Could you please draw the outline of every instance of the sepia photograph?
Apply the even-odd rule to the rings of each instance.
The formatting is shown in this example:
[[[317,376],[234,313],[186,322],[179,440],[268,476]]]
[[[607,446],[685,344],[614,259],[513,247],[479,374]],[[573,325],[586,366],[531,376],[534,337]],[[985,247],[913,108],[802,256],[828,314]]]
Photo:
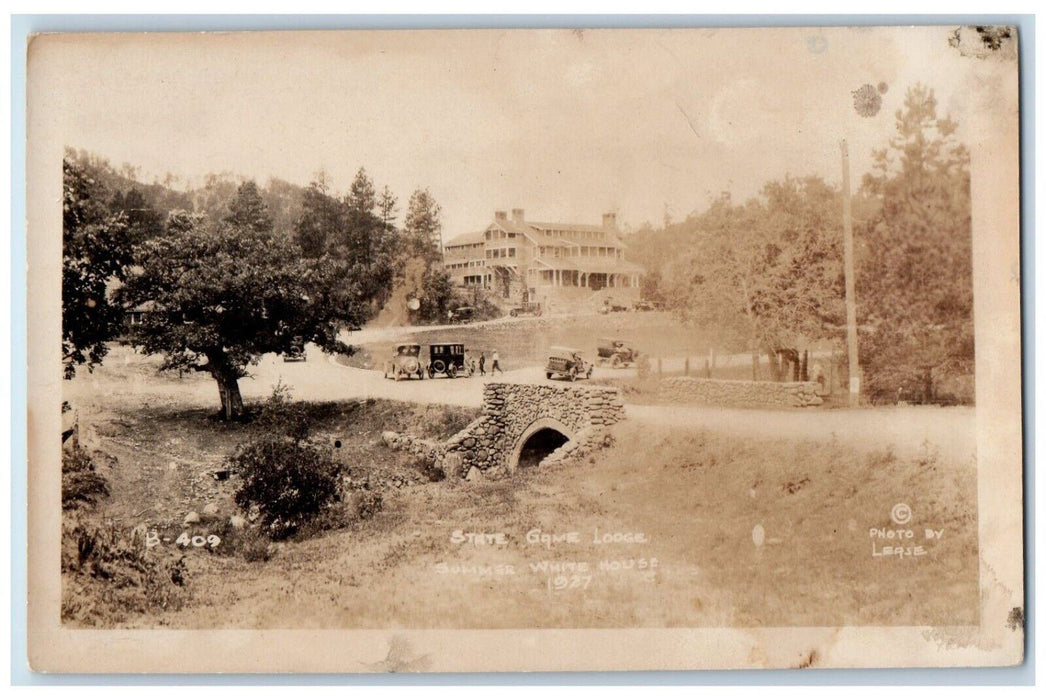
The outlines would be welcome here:
[[[1020,303],[1018,37],[1014,26],[512,29],[34,35],[28,45],[30,658],[36,671],[374,672],[1002,666],[1021,663],[1024,640]]]

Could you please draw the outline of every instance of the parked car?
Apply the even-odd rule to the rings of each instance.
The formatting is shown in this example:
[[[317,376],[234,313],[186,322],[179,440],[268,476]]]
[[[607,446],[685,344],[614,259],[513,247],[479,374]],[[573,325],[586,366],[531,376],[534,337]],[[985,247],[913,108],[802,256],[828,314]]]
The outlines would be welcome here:
[[[460,343],[441,343],[429,345],[429,363],[427,368],[428,376],[432,378],[439,374],[443,374],[449,378],[454,378],[458,376],[471,376],[471,369],[465,346]]]
[[[512,317],[517,317],[522,315],[541,316],[543,312],[540,302],[525,302],[510,309],[509,314]]]
[[[612,301],[612,300],[608,298],[604,300],[603,306],[599,309],[600,313],[607,314],[613,312],[623,312],[628,311],[628,307]]]
[[[582,358],[580,350],[561,346],[555,346],[550,349],[550,353],[546,366],[546,378],[551,380],[554,376],[572,381],[580,378],[591,378],[593,370],[593,365]]]
[[[385,363],[384,372],[385,378],[392,378],[397,381],[403,378],[417,377],[419,379],[425,379],[425,368],[420,360],[421,344],[402,344],[397,346],[396,354],[390,361]]]
[[[464,306],[450,311],[448,315],[448,320],[452,323],[466,324],[472,321],[476,310],[472,307]]]
[[[284,362],[306,361],[305,344],[303,336],[293,336],[290,347],[284,354]]]
[[[597,357],[597,363],[601,365],[609,365],[613,368],[628,367],[637,364],[640,360],[641,355],[628,341],[608,338],[602,338],[598,340]]]

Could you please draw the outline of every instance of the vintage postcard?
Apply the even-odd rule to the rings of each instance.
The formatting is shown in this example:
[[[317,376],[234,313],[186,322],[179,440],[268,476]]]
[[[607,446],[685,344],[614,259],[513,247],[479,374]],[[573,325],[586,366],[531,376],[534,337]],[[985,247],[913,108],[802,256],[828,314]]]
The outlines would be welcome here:
[[[995,666],[1020,664],[1024,648],[1017,30],[1011,27],[447,30],[36,35],[28,49],[29,651],[33,669],[52,672],[407,672]]]

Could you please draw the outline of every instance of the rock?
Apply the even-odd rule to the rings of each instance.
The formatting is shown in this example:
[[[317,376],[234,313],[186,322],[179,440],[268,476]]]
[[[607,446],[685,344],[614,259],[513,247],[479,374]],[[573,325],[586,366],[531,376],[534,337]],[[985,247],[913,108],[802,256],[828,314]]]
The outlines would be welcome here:
[[[234,515],[229,518],[229,525],[235,529],[242,529],[247,525],[247,520],[242,516],[238,515]]]
[[[201,519],[199,514],[195,511],[191,511],[187,513],[183,520],[183,524],[190,524],[199,523]]]

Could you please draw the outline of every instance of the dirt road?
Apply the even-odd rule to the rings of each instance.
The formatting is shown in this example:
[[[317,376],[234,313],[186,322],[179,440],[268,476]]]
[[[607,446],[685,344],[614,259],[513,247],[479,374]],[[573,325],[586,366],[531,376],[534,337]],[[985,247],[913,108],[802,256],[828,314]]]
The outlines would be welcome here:
[[[883,449],[891,445],[899,454],[911,456],[924,453],[929,445],[943,456],[967,459],[975,453],[975,410],[971,408],[910,407],[866,408],[851,410],[798,410],[742,409],[707,406],[677,406],[626,404],[626,415],[632,420],[678,427],[702,427],[729,434],[819,440],[834,440],[868,449]],[[307,362],[287,363],[274,354],[265,357],[240,384],[245,401],[257,401],[266,398],[278,382],[290,387],[296,400],[333,401],[367,398],[380,398],[419,403],[478,407],[482,405],[483,387],[487,381],[549,383],[537,366],[481,377],[392,381],[378,371],[347,367],[314,347],[309,347]],[[217,385],[203,374],[167,383],[160,390],[152,379],[133,374],[119,383],[118,393],[129,398],[138,395],[145,401],[160,392],[169,400],[195,407],[217,406]],[[99,376],[82,373],[66,389],[71,400],[115,389],[114,384],[99,385]],[[105,362],[110,367],[143,361],[126,347],[117,347]]]
[[[940,451],[941,455],[966,459],[975,453],[975,412],[973,408],[909,407],[865,408],[853,410],[797,410],[735,409],[710,406],[670,406],[627,404],[625,413],[633,420],[682,427],[698,426],[729,434],[838,441],[869,449],[882,449],[892,445],[901,454],[916,455],[928,449],[926,443]],[[383,398],[422,403],[437,403],[479,407],[482,403],[483,386],[487,381],[563,384],[545,379],[541,367],[530,367],[492,376],[450,379],[392,381],[384,378],[381,372],[354,368],[338,364],[314,348],[307,363],[284,363],[277,358],[267,358],[259,368],[253,381],[269,387],[279,379],[295,388],[295,396],[317,400],[335,400],[349,398]],[[614,376],[628,372],[619,369]]]

